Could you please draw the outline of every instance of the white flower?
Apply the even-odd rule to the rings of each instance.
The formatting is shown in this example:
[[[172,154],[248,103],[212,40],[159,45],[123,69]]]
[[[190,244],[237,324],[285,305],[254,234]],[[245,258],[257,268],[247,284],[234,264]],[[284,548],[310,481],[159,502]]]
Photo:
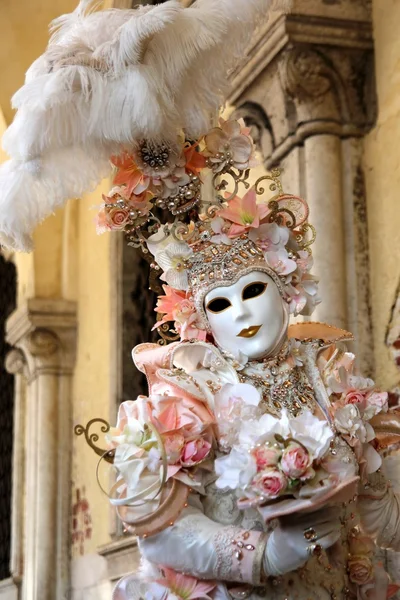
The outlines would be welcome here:
[[[168,230],[162,227],[158,231],[149,237],[146,242],[148,249],[153,256],[157,258],[157,254],[166,249],[171,243],[171,237]]]
[[[257,467],[254,458],[249,454],[241,449],[233,448],[228,456],[224,456],[215,460],[215,470],[217,475],[219,476],[216,482],[216,486],[220,489],[228,488],[233,489],[242,488],[249,484],[257,472]]]
[[[230,228],[226,221],[221,217],[216,217],[211,221],[211,225],[212,231],[217,235],[211,236],[211,242],[215,244],[219,244],[232,245],[232,240],[228,237],[227,232]]]
[[[287,411],[283,411],[280,419],[276,418],[269,414],[264,414],[259,420],[252,420],[243,424],[239,436],[239,440],[240,444],[249,449],[259,444],[262,444],[267,442],[274,443],[276,442],[276,435],[284,437],[288,437],[290,431]]]
[[[335,415],[335,425],[338,431],[343,434],[348,435],[352,437],[356,437],[362,441],[366,441],[367,435],[364,424],[361,417],[360,412],[356,405],[350,404],[336,410]]]
[[[159,266],[163,269],[164,273],[161,277],[162,280],[167,282],[173,288],[181,290],[186,290],[188,286],[187,267],[187,260],[192,256],[193,252],[187,243],[171,242],[167,247],[156,255],[156,260]]]
[[[144,436],[144,429],[142,424],[136,419],[132,417],[128,417],[128,421],[123,430],[119,435],[115,436],[109,435],[107,439],[112,444],[121,445],[128,444],[132,446],[140,447]]]
[[[292,437],[306,447],[313,460],[322,458],[328,450],[331,442],[334,438],[334,434],[327,422],[319,419],[313,415],[310,411],[304,411],[302,414],[294,418],[289,418],[289,426]]]
[[[215,396],[215,413],[217,418],[220,446],[226,449],[236,444],[239,430],[243,422],[257,417],[257,409],[261,399],[260,393],[254,386],[247,384],[225,384]]]

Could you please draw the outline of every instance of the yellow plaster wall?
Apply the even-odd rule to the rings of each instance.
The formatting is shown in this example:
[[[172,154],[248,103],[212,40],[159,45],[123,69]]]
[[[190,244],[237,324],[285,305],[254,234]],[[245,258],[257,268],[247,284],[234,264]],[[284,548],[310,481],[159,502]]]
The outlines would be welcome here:
[[[385,344],[386,329],[389,323],[391,310],[400,276],[400,203],[399,199],[400,179],[400,38],[399,34],[400,12],[400,3],[396,0],[373,0],[373,11],[377,83],[379,110],[377,125],[368,137],[365,144],[365,168],[367,180],[369,235],[371,258],[372,302],[377,381],[385,388],[393,387],[399,380],[398,371],[394,365]]]
[[[63,298],[77,301],[78,311],[78,340],[76,369],[74,375],[72,400],[73,424],[84,423],[95,417],[109,418],[111,378],[110,368],[111,308],[110,236],[97,236],[94,223],[96,211],[91,208],[100,203],[101,192],[109,190],[109,183],[105,181],[100,189],[81,200],[70,200],[65,208],[59,210],[38,227],[34,234],[35,250],[30,254],[17,253],[14,258],[18,275],[18,306],[30,297]],[[2,79],[0,89],[0,136],[14,116],[10,104],[12,96],[23,83],[26,70],[35,59],[44,51],[48,41],[48,25],[53,18],[74,10],[79,0],[1,0],[0,5],[0,71]],[[89,512],[92,522],[92,537],[84,542],[84,553],[95,552],[98,546],[109,541],[109,509],[107,500],[98,487],[95,476],[96,458],[83,439],[75,437],[71,428],[73,443],[73,455],[72,492],[79,488],[89,502]],[[0,151],[0,163],[7,159],[5,153]],[[73,556],[80,552],[74,545]],[[111,6],[111,0],[105,0],[106,5]]]
[[[111,293],[110,245],[112,241],[111,235],[98,236],[95,230],[94,219],[96,212],[91,208],[99,203],[100,194],[109,190],[109,183],[105,180],[99,189],[78,203],[78,235],[79,247],[77,261],[79,268],[76,274],[76,284],[78,296],[78,318],[79,328],[77,358],[73,387],[73,424],[85,424],[96,416],[109,420],[110,406],[111,371],[110,364],[111,349],[110,345],[111,319]],[[107,499],[102,493],[97,484],[95,475],[98,459],[82,438],[73,437],[73,491],[85,488],[85,496],[89,504],[93,528],[92,538],[85,542],[85,553],[95,552],[98,546],[109,542],[109,507]],[[77,548],[73,548],[73,554],[77,555]]]
[[[0,105],[3,110],[7,123],[11,121],[13,113],[10,104],[10,99],[17,89],[23,84],[25,72],[30,65],[45,49],[48,39],[48,24],[55,18],[65,13],[71,12],[78,4],[78,0],[0,0],[0,71],[1,75],[0,98]]]

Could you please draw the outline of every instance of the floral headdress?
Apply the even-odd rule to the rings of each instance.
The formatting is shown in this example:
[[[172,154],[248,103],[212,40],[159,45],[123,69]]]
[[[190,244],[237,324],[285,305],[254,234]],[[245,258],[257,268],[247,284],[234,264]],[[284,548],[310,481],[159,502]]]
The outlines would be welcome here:
[[[144,254],[151,257],[151,265],[163,283],[164,295],[159,297],[156,310],[162,317],[156,324],[156,328],[172,321],[181,339],[206,339],[207,321],[203,306],[204,296],[213,288],[234,283],[244,274],[253,270],[264,271],[273,278],[292,315],[310,314],[318,302],[317,279],[309,273],[313,263],[310,248],[316,234],[308,221],[309,210],[305,201],[295,196],[284,193],[277,169],[259,179],[251,189],[248,182],[251,168],[257,165],[253,141],[243,121],[221,119],[220,125],[196,142],[185,140],[182,133],[175,146],[147,144],[144,140],[128,153],[112,159],[115,167],[114,187],[104,201],[98,216],[98,231],[123,230],[130,246],[141,247]],[[262,186],[263,181],[269,181],[269,195]],[[238,195],[240,185],[248,191],[242,196]],[[228,194],[229,180],[233,185],[233,192]],[[208,198],[210,187],[214,193]]]

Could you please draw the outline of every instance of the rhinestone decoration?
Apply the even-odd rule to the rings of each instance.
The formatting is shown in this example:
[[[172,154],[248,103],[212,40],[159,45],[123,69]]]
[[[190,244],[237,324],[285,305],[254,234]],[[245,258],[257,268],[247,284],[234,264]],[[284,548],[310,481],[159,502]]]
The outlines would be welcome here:
[[[140,149],[139,153],[140,157],[144,164],[153,169],[157,171],[158,170],[167,168],[170,164],[169,160],[170,156],[170,150],[167,145],[163,144],[158,146],[151,144],[146,140],[142,140],[139,145]]]

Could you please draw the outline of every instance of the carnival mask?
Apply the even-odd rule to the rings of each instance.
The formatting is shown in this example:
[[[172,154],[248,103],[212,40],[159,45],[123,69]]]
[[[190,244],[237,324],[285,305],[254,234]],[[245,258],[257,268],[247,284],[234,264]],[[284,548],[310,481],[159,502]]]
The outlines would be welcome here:
[[[256,359],[265,357],[273,353],[286,334],[288,322],[288,312],[277,287],[272,278],[266,273],[255,270],[243,276],[235,283],[229,286],[213,288],[205,297],[205,309],[210,328],[216,342],[220,348],[237,356],[239,351],[246,355],[250,359]]]

